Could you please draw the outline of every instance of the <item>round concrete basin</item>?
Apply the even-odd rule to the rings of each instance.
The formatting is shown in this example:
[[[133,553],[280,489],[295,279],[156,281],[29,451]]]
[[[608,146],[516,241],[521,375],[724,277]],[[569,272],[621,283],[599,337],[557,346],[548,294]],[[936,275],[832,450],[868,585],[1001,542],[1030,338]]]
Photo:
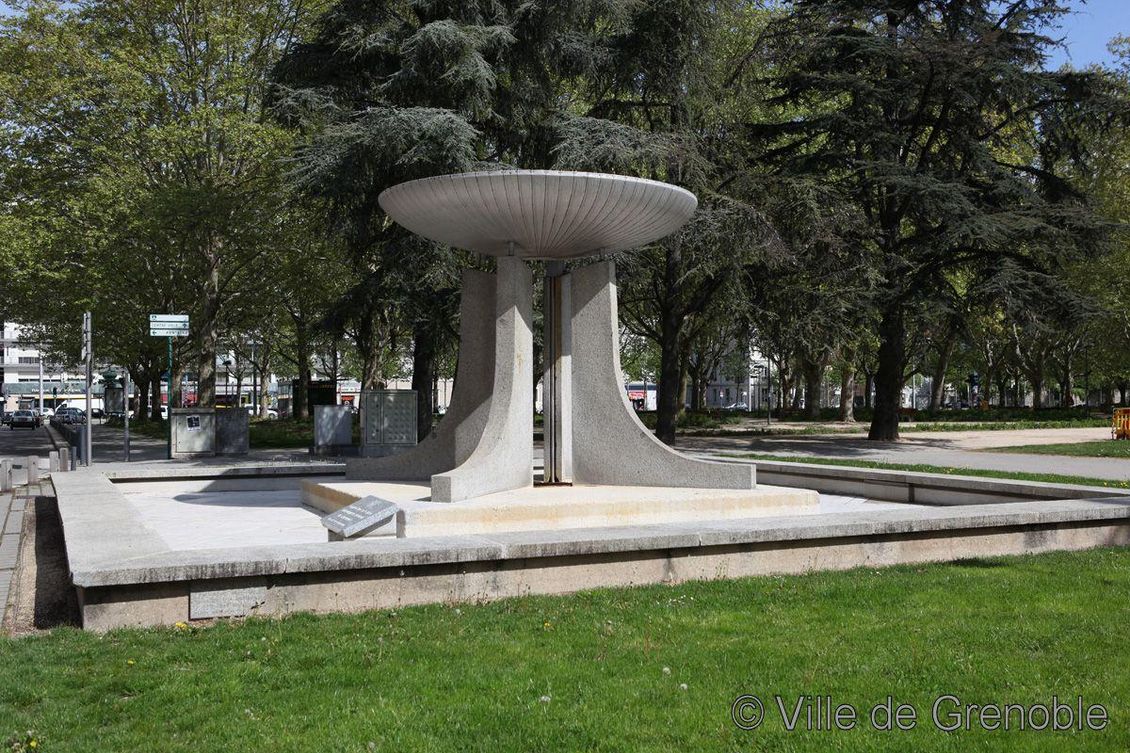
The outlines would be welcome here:
[[[698,204],[694,193],[666,183],[627,176],[581,172],[522,170],[445,175],[406,182],[383,191],[378,198],[381,208],[403,227],[431,240],[489,255],[544,259],[564,259],[638,247],[670,235],[689,219]]]

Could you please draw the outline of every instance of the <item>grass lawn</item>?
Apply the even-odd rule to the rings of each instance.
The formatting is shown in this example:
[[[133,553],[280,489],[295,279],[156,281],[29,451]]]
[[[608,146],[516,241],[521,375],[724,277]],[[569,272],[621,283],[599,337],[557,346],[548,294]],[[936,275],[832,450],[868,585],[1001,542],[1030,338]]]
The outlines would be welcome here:
[[[1089,442],[1051,444],[1041,445],[1027,445],[993,448],[985,451],[998,452],[1096,457],[1130,458],[1130,441],[1120,440],[1102,440]]]
[[[249,439],[250,447],[255,449],[286,448],[305,448],[313,445],[313,419],[302,420],[298,419],[251,420],[249,427]],[[131,422],[130,433],[156,438],[167,438],[167,422],[163,421],[158,422],[150,421]],[[107,423],[110,427],[121,428],[121,421]],[[354,428],[355,442],[358,438],[359,430],[356,424]]]
[[[804,456],[776,455],[764,453],[725,453],[732,457],[760,460],[881,469],[914,472],[1010,479],[1065,484],[1119,488],[1130,488],[1130,480],[1116,480],[1057,474],[1031,473],[930,465],[924,464],[905,464],[876,461]]]
[[[679,436],[746,436],[793,435],[866,434],[868,423],[860,420],[852,424],[838,424],[826,423],[807,426],[787,426],[758,424],[734,426],[735,421],[712,423],[708,420],[701,420],[676,429]],[[1111,422],[1105,419],[1080,419],[1072,421],[1010,421],[988,422],[933,422],[901,423],[900,433],[917,432],[963,432],[1043,429],[1108,428]],[[654,429],[654,419],[648,427]]]
[[[1130,549],[1110,549],[1049,555],[598,591],[563,597],[527,597],[480,605],[412,607],[394,611],[225,623],[202,629],[119,631],[102,637],[65,628],[36,638],[0,641],[0,741],[33,730],[40,751],[490,751],[880,751],[1127,750],[1130,746]],[[971,703],[1051,703],[1051,696],[1104,704],[1111,718],[1105,731],[937,731],[930,719],[931,704],[944,692]],[[848,731],[786,732],[772,699],[778,693],[791,708],[800,695],[828,694],[861,710],[862,727]],[[889,695],[918,709],[918,725],[913,731],[874,732],[866,716]],[[740,731],[729,720],[732,702],[746,692],[763,698],[767,719],[757,731]]]

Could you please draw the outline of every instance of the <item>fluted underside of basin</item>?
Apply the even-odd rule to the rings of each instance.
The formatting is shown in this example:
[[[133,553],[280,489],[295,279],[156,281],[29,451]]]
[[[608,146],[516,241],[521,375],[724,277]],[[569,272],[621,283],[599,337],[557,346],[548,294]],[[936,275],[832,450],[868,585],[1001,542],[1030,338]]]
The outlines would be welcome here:
[[[435,241],[489,255],[504,256],[512,253],[523,258],[563,259],[642,246],[671,234],[689,219],[698,204],[694,195],[684,189],[658,181],[608,174],[555,171],[500,171],[448,175],[409,181],[381,192],[378,203],[395,221],[415,233]]]

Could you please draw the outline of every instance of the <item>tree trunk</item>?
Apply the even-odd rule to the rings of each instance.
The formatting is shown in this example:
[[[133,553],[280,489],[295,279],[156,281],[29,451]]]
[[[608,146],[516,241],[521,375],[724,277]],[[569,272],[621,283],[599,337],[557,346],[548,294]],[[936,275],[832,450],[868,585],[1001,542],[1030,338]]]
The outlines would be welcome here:
[[[938,354],[938,359],[933,370],[928,413],[934,413],[938,410],[941,400],[941,394],[944,389],[945,377],[948,367],[948,363],[956,343],[956,334],[951,331],[944,342]]]
[[[177,365],[174,372],[172,373],[168,391],[168,400],[169,414],[171,418],[171,411],[173,407],[183,407],[183,401],[182,384],[185,371],[183,365]]]
[[[151,417],[153,421],[161,421],[161,378],[153,379],[151,387],[152,400],[151,411]]]
[[[1043,378],[1042,374],[1038,376],[1034,376],[1030,374],[1028,378],[1030,383],[1033,394],[1033,398],[1032,407],[1033,411],[1037,411],[1043,408]]]
[[[271,356],[269,352],[260,355],[258,371],[259,381],[258,387],[259,391],[258,402],[259,418],[265,419],[269,417],[269,385]]]
[[[899,439],[899,411],[904,380],[903,375],[905,363],[905,327],[904,312],[901,306],[895,305],[884,311],[879,326],[878,370],[875,377],[876,387],[874,412],[868,435],[869,440],[892,441]]]
[[[873,406],[873,402],[872,395],[874,387],[874,372],[868,370],[864,372],[865,377],[864,400],[864,407],[870,410]]]
[[[684,358],[680,358],[680,370],[678,400],[676,418],[676,426],[679,419],[685,416],[687,409],[687,402],[686,397],[689,386],[689,375],[684,354]]]
[[[805,384],[805,417],[814,420],[820,418],[820,399],[824,368],[822,363],[811,363],[806,361],[803,365]]]
[[[219,257],[214,253],[210,255],[209,273],[204,285],[200,324],[197,397],[197,404],[202,407],[215,408],[216,384],[216,356],[218,340],[218,332],[217,323],[219,318],[220,302]]]
[[[411,387],[417,393],[417,440],[421,441],[429,435],[432,425],[433,388],[435,373],[435,339],[429,327],[421,324],[414,328],[413,341],[413,361]],[[534,406],[530,406],[531,412]]]
[[[660,312],[659,332],[660,336],[660,369],[657,402],[656,437],[668,445],[674,443],[676,423],[683,401],[679,390],[684,388],[682,384],[682,349],[680,341],[681,316],[674,306],[666,305]],[[678,275],[678,250],[668,248],[666,262],[665,281],[669,290],[674,285]]]
[[[1073,358],[1066,356],[1061,383],[1062,391],[1061,402],[1061,406],[1065,408],[1070,408],[1074,405],[1072,363]]]
[[[355,338],[355,344],[361,364],[361,390],[377,390],[380,376],[379,353],[378,355],[379,344],[371,312],[366,312],[359,321]]]
[[[311,370],[310,366],[311,358],[308,328],[305,322],[298,317],[292,316],[295,334],[295,354],[297,365],[297,382],[291,396],[291,415],[299,419],[307,419],[311,416],[307,398],[311,375]]]
[[[839,420],[846,423],[854,423],[854,397],[855,375],[854,366],[850,360],[843,365],[841,370],[840,391]]]
[[[704,410],[706,405],[705,391],[707,387],[707,375],[703,374],[701,369],[690,369],[691,410],[695,412],[700,412]]]
[[[1124,382],[1120,382],[1118,385],[1119,394],[1120,396],[1119,401],[1119,405],[1124,406],[1127,404],[1127,388],[1130,387],[1130,383]]]
[[[140,421],[148,420],[149,416],[149,391],[150,379],[143,377],[136,381],[134,385],[137,391],[137,408],[134,416]]]

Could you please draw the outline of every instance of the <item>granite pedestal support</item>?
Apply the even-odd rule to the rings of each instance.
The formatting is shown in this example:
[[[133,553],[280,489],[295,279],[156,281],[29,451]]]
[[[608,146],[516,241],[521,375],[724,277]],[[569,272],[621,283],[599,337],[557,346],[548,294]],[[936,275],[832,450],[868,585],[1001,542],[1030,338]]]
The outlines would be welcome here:
[[[756,489],[754,466],[703,461],[683,455],[662,444],[637,417],[625,393],[619,353],[619,331],[614,264],[604,260],[567,273],[559,261],[549,264],[546,286],[546,366],[543,389],[545,424],[545,477],[546,483],[743,490]],[[460,355],[452,406],[431,437],[412,450],[387,458],[349,460],[347,474],[350,479],[380,481],[431,481],[432,502],[455,502],[532,485],[532,277],[526,263],[518,257],[499,257],[497,276],[470,271],[464,276]]]
[[[463,272],[460,327],[460,349],[452,399],[449,409],[434,431],[414,448],[398,455],[376,458],[349,459],[346,465],[348,479],[426,481],[434,475],[455,469],[470,457],[480,442],[487,422],[493,385],[494,369],[495,330],[493,317],[495,308],[496,275],[469,269]]]
[[[413,449],[391,457],[348,460],[347,478],[371,480],[431,480],[432,501],[449,502],[532,485],[532,304],[532,275],[526,263],[517,257],[499,258],[496,275],[470,270],[465,272],[461,309],[460,354],[451,407],[432,434]]]
[[[614,263],[602,261],[575,270],[569,275],[571,294],[572,470],[575,483],[632,486],[735,489],[755,489],[755,467],[700,460],[683,455],[664,444],[639,420],[627,397],[620,365],[619,328]]]

